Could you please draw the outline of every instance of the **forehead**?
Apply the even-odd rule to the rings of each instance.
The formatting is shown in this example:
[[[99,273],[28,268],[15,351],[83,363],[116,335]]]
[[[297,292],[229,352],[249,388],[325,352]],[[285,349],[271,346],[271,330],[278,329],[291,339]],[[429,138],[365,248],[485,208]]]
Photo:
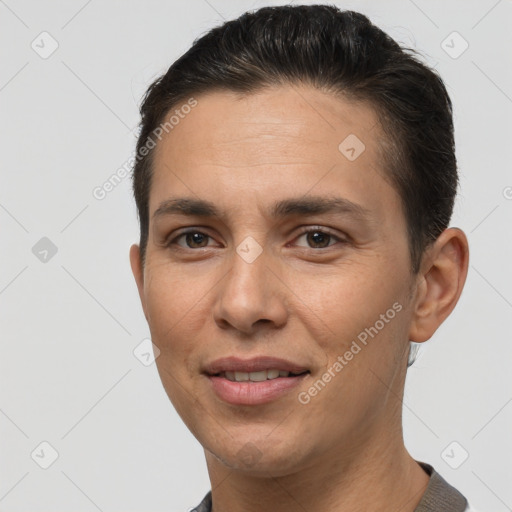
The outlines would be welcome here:
[[[196,96],[197,106],[187,111],[157,145],[153,162],[153,175],[150,199],[150,216],[169,195],[216,196],[220,201],[240,195],[240,205],[250,197],[241,192],[253,191],[255,198],[260,192],[262,197],[275,198],[276,191],[286,192],[293,188],[299,193],[305,193],[314,187],[316,192],[327,191],[335,186],[352,190],[353,200],[370,192],[364,188],[373,187],[374,195],[395,193],[383,179],[382,131],[375,111],[370,105],[323,92],[311,87],[290,85],[263,89],[255,93],[241,94],[230,91],[216,91]],[[180,110],[180,105],[175,105],[172,113]]]
[[[374,108],[365,103],[351,101],[339,95],[328,94],[312,87],[287,85],[273,88],[265,88],[251,94],[243,94],[232,91],[215,91],[200,95],[197,99],[197,105],[176,124],[164,139],[172,139],[175,146],[191,152],[187,155],[191,160],[196,156],[204,157],[209,150],[215,148],[216,157],[237,157],[237,164],[252,163],[256,156],[261,159],[260,151],[265,139],[284,143],[268,145],[264,153],[270,163],[272,157],[293,154],[310,154],[311,145],[321,145],[337,151],[339,142],[348,135],[356,132],[361,139],[370,139],[381,132]],[[180,111],[180,104],[175,108]],[[242,144],[241,148],[234,143]],[[303,146],[306,139],[308,144]],[[165,142],[160,147],[166,146]]]

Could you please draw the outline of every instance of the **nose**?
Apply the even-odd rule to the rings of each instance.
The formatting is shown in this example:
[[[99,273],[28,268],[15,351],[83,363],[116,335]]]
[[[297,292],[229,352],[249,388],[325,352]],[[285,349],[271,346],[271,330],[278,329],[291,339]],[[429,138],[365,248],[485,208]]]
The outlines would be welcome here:
[[[279,277],[279,273],[271,268],[270,258],[264,250],[254,261],[246,260],[238,253],[233,251],[231,268],[220,282],[217,291],[217,295],[213,311],[215,322],[221,329],[232,329],[246,335],[254,335],[259,330],[277,328],[282,328],[286,323],[288,315],[286,296],[286,287]]]

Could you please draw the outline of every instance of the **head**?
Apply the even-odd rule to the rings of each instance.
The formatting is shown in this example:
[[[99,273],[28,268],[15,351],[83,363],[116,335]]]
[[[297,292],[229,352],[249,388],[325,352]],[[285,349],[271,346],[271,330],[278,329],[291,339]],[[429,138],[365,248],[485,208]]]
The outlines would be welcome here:
[[[451,102],[439,76],[360,14],[318,5],[263,8],[209,31],[150,86],[143,101],[133,183],[140,224],[140,243],[131,247],[131,263],[154,344],[161,350],[157,365],[164,387],[180,415],[208,453],[228,466],[254,472],[272,470],[282,474],[322,457],[335,446],[344,454],[386,440],[383,426],[393,423],[399,428],[410,341],[426,342],[453,309],[461,292],[467,269],[467,242],[462,231],[449,227],[457,186]],[[238,384],[226,383],[237,364],[261,374],[262,366],[275,371],[280,364],[302,375],[277,378],[283,383],[254,396],[232,393]]]

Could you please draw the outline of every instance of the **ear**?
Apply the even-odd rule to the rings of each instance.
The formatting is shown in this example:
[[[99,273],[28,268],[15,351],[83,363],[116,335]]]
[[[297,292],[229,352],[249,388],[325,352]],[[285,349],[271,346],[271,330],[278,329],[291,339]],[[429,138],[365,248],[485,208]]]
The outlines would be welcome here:
[[[457,303],[461,293],[467,276],[469,257],[468,241],[463,231],[457,228],[447,228],[427,251],[424,256],[418,278],[414,310],[412,315],[409,339],[416,342],[423,342],[428,340],[451,312]]]
[[[143,270],[139,246],[137,244],[133,244],[130,248],[129,256],[132,272],[135,279],[144,314],[147,320],[144,292],[144,270]]]

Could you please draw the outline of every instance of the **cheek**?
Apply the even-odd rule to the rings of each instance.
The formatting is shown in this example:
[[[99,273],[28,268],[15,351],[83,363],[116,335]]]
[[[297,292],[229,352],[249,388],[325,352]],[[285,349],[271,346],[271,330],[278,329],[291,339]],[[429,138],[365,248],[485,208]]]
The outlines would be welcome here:
[[[395,303],[405,306],[404,280],[400,279],[398,269],[384,268],[378,264],[377,258],[369,258],[365,261],[353,262],[339,267],[328,275],[301,277],[300,288],[296,295],[304,300],[302,308],[305,315],[312,311],[311,321],[316,325],[318,343],[329,352],[339,352],[362,332],[378,323],[377,327],[382,327],[382,322],[386,322],[383,331],[387,330],[397,315]],[[379,319],[384,315],[384,320]]]
[[[147,267],[144,291],[149,322],[159,334],[161,334],[181,325],[186,318],[193,312],[194,305],[200,303],[209,287],[206,282],[203,287],[194,275],[189,275],[167,261],[159,262],[160,257],[152,256],[153,260]]]
[[[173,371],[182,371],[186,368],[183,363],[194,344],[193,335],[204,320],[200,319],[202,304],[201,298],[204,298],[204,292],[196,286],[192,287],[184,277],[161,266],[149,275],[145,289],[146,305],[148,320],[153,342],[160,350],[160,355],[156,364],[162,364],[167,368],[173,367]]]
[[[191,391],[196,396],[190,386],[197,376],[197,369],[194,365],[194,360],[193,354],[199,341],[198,337],[204,322],[206,300],[201,301],[201,294],[197,287],[191,287],[189,281],[179,277],[174,273],[161,271],[158,275],[154,274],[145,291],[147,302],[148,320],[152,341],[159,348],[160,353],[156,360],[156,366],[163,386],[170,400],[185,423],[191,427],[193,414],[190,408]]]
[[[311,400],[306,406],[309,413],[303,421],[308,429],[320,424],[325,432],[339,432],[345,428],[347,437],[358,428],[369,427],[377,417],[384,413],[386,404],[398,394],[396,374],[404,370],[403,352],[406,344],[408,316],[406,305],[407,296],[395,280],[387,276],[364,279],[359,275],[347,275],[331,283],[330,292],[307,297],[311,305],[317,304],[316,314],[329,328],[327,336],[318,335],[326,331],[321,321],[316,320],[316,341],[323,354],[323,366],[305,391],[308,395],[301,398]],[[318,310],[319,303],[323,308]]]

